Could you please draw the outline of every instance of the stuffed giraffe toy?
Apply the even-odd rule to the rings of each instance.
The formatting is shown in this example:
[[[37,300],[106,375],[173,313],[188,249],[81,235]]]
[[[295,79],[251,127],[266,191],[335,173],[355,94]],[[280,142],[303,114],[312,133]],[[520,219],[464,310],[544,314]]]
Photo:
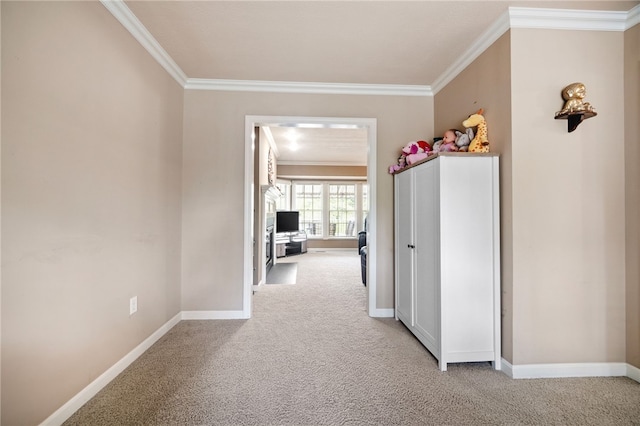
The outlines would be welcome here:
[[[465,128],[477,127],[476,133],[474,138],[469,145],[468,152],[485,153],[489,153],[489,143],[487,135],[487,127],[485,119],[483,116],[483,109],[479,109],[475,114],[473,114],[466,120],[462,123]]]

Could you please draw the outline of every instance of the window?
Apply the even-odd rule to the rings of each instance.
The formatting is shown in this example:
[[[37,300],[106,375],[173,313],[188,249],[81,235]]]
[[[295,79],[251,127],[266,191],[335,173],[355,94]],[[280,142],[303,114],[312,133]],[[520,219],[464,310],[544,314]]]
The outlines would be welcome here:
[[[296,184],[294,194],[294,209],[300,211],[300,229],[305,231],[308,236],[323,236],[323,184]]]
[[[329,184],[329,236],[334,237],[351,237],[355,235],[355,229],[357,213],[356,202],[356,184]]]
[[[356,238],[359,230],[364,229],[364,219],[368,212],[368,184],[360,182],[306,182],[298,181],[292,183],[292,209],[300,211],[300,229],[305,231],[310,238]]]

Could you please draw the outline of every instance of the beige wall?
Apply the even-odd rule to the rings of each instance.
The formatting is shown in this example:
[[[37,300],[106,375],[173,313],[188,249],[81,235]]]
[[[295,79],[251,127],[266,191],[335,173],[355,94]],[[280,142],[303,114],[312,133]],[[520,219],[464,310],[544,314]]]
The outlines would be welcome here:
[[[500,153],[501,241],[502,267],[502,309],[503,313],[502,332],[502,346],[504,359],[510,360],[512,349],[512,273],[511,269],[512,259],[511,178],[511,90],[510,86],[511,70],[510,36],[508,31],[482,54],[450,83],[436,94],[434,110],[434,125],[436,129],[436,135],[441,136],[449,127],[464,130],[462,123],[469,115],[483,107],[487,126],[491,152]]]
[[[308,249],[348,249],[353,250],[353,253],[358,254],[358,242],[357,237],[349,239],[330,239],[326,240],[316,239],[308,239]]]
[[[2,324],[2,424],[11,425],[40,423],[180,311],[180,198],[183,91],[99,2],[2,2]],[[129,298],[138,295],[138,313],[129,317]]]
[[[625,251],[624,149],[623,32],[562,31],[513,29],[511,33],[512,138],[513,292],[513,364],[604,362],[620,362],[625,360]],[[599,115],[584,122],[572,133],[567,133],[567,121],[554,119],[554,114],[564,106],[560,93],[564,86],[579,80],[587,85],[587,100],[594,105]]]
[[[640,64],[640,24],[625,32],[625,67],[624,71],[625,93],[625,145],[624,149],[625,157],[626,236],[627,234],[626,247],[626,352],[627,362],[640,369],[640,261],[640,226],[638,222],[640,215],[640,121]]]
[[[334,166],[292,165],[280,165],[278,168],[278,176],[287,179],[297,178],[332,177],[339,177],[362,178],[367,178],[367,166]],[[402,147],[401,145],[398,150]]]
[[[400,149],[407,141],[431,137],[433,133],[432,122],[433,110],[431,97],[415,97],[282,94],[270,93],[194,91],[188,89],[185,96],[183,250],[182,310],[242,310],[243,224],[243,158],[245,115],[344,117],[377,118],[377,164],[371,166],[377,170],[377,223],[375,231],[378,239],[377,290],[378,309],[393,308],[393,181],[387,170],[389,165],[395,163]],[[220,235],[224,235],[234,244],[221,244]]]
[[[242,310],[243,155],[245,115],[283,115],[378,118],[377,181],[378,309],[393,308],[393,181],[387,170],[406,141],[436,137],[479,107],[485,107],[492,150],[501,154],[504,357],[513,363],[626,361],[640,368],[639,226],[635,223],[640,209],[638,127],[639,26],[624,34],[523,30],[506,34],[433,99],[420,97],[344,96],[190,91],[184,92],[99,2],[1,2],[2,74],[2,161],[1,390],[2,424],[38,424],[181,310]],[[551,119],[561,106],[560,89],[575,80],[583,80],[599,114],[568,135],[565,123]],[[130,318],[127,307],[131,296],[138,296],[139,311]],[[559,39],[576,53],[568,64],[566,51],[557,49]]]
[[[434,125],[438,135],[451,126],[461,128],[459,122],[480,106],[485,109],[492,151],[500,153],[501,171],[502,317],[503,357],[514,365],[573,362],[616,362],[625,360],[624,195],[624,153],[622,87],[623,33],[606,32],[518,30],[506,33],[456,78],[435,96]],[[554,112],[562,108],[561,88],[574,81],[583,81],[588,87],[587,98],[601,114],[583,123],[574,133],[568,133],[566,121],[553,120]],[[572,48],[571,63],[566,60],[567,52],[557,48],[559,40]],[[637,290],[637,286],[628,284],[627,292]],[[638,322],[632,314],[626,322]],[[606,139],[606,152],[601,148]]]

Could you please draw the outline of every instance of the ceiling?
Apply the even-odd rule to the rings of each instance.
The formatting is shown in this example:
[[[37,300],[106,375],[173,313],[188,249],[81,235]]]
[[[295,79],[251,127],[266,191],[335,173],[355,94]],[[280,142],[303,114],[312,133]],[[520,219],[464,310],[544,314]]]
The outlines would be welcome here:
[[[189,79],[240,80],[276,82],[341,83],[371,85],[403,85],[432,86],[465,52],[469,46],[505,13],[510,6],[565,9],[628,11],[640,3],[636,1],[450,1],[223,1],[144,1],[125,1],[129,8]],[[366,153],[366,149],[355,151],[353,144],[363,143],[363,131],[332,129],[298,129],[298,143],[310,145],[294,154],[286,147],[290,142],[282,136],[290,129],[277,127],[271,129],[280,156],[277,161],[300,162],[310,161],[328,163],[351,157],[357,152]]]
[[[268,126],[268,130],[271,134],[275,143],[275,151],[278,165],[345,165],[366,166],[368,149],[367,128],[325,127],[310,127]]]

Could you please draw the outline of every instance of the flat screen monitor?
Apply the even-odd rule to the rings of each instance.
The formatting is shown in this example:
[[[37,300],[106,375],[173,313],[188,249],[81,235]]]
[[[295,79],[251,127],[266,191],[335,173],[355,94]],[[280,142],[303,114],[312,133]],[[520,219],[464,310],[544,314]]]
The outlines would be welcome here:
[[[295,232],[299,231],[299,211],[276,211],[276,232]]]

